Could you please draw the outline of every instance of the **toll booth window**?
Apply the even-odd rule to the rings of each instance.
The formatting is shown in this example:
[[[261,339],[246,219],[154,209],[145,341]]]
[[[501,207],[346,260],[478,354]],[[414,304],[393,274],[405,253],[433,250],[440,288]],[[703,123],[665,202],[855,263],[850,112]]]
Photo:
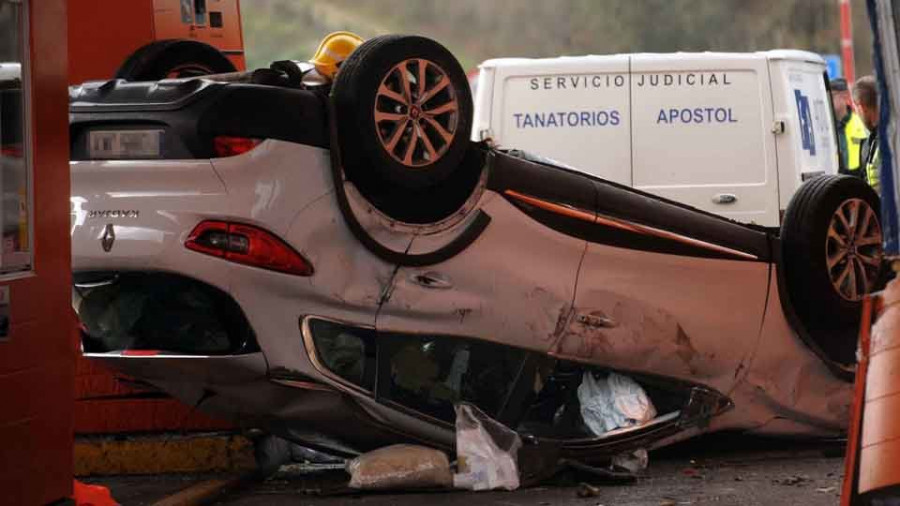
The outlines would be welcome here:
[[[223,28],[223,18],[221,12],[210,12],[209,15],[210,27],[215,28]]]
[[[206,0],[194,0],[195,13],[194,18],[194,23],[201,26],[206,25],[206,19],[207,13]]]
[[[24,28],[25,24],[24,13],[26,8],[24,2],[8,0],[0,0],[0,228],[2,232],[0,239],[0,274],[29,270],[31,266],[31,249],[30,224],[31,208],[29,200],[30,190],[31,158],[25,133],[27,123],[25,102],[26,98],[23,71],[24,54],[26,50]]]
[[[187,24],[193,24],[193,0],[180,0],[180,10],[182,23]]]

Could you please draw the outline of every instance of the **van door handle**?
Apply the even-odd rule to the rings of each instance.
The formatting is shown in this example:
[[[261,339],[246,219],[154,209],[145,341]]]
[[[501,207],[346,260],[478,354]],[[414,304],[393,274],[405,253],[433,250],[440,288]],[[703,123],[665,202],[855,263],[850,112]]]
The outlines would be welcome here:
[[[431,271],[422,273],[418,273],[411,276],[411,281],[425,288],[440,289],[447,289],[452,288],[452,284],[447,277],[439,273]]]
[[[733,194],[727,193],[721,193],[723,194],[718,194],[713,197],[713,202],[717,204],[734,204],[737,200],[737,196]]]

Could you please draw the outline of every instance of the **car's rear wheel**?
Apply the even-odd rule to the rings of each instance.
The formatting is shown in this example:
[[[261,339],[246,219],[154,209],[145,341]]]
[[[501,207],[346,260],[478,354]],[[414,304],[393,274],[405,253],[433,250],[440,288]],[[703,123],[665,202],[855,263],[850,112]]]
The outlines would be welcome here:
[[[787,210],[782,229],[782,239],[785,274],[791,303],[812,337],[830,358],[845,364],[853,363],[855,351],[855,332],[858,327],[862,299],[867,294],[879,288],[882,282],[882,231],[879,214],[880,205],[877,194],[862,180],[847,176],[823,176],[805,183],[792,198]]]
[[[466,77],[460,65],[448,50],[435,41],[420,36],[384,36],[367,40],[343,63],[335,81],[332,95],[337,115],[343,164],[349,178],[359,186],[394,185],[410,189],[421,189],[434,186],[445,181],[461,163],[468,149],[472,118],[472,98]]]
[[[135,51],[122,65],[114,77],[131,81],[152,81],[169,78],[186,78],[212,74],[235,72],[236,68],[224,54],[214,47],[198,41],[184,40],[165,40],[149,44]]]

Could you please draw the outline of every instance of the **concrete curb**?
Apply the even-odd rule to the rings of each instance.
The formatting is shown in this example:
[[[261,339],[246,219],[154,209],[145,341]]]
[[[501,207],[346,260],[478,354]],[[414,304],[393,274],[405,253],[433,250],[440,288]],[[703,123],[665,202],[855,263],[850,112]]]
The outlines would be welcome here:
[[[204,433],[184,434],[162,433],[131,435],[76,437],[74,447],[74,476],[122,475],[176,473],[243,472],[255,469],[252,443],[246,438],[232,432],[222,433]]]

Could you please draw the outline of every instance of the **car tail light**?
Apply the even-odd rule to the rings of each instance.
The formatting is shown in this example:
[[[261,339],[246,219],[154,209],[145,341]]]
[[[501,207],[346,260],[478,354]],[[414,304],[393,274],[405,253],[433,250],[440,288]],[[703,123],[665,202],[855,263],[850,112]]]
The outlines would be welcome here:
[[[295,275],[308,276],[313,274],[313,266],[289,245],[279,238],[267,231],[254,226],[220,221],[204,221],[195,227],[184,245],[189,249],[202,253],[223,258],[229,261]]]
[[[236,156],[252,150],[262,142],[260,139],[242,137],[228,136],[216,136],[214,139],[214,150],[217,157],[227,157]]]

